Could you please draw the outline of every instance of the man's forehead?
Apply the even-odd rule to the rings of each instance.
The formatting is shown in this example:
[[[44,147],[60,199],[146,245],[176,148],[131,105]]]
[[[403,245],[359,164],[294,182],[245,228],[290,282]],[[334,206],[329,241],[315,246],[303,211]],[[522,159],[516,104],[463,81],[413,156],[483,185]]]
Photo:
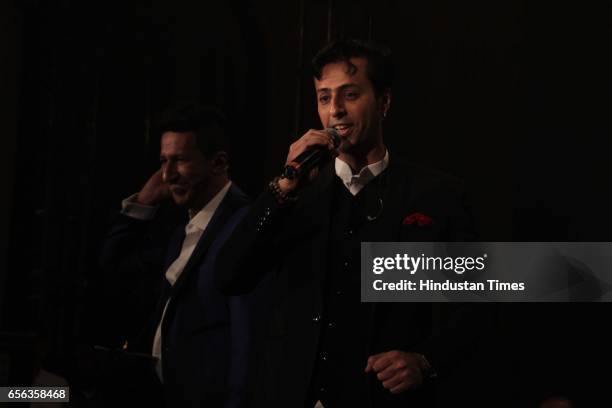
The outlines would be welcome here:
[[[315,89],[317,90],[333,87],[345,86],[352,84],[358,85],[364,82],[370,82],[366,74],[367,64],[367,60],[364,58],[351,58],[350,61],[351,65],[346,61],[342,61],[332,62],[324,66],[321,72],[321,79],[314,78]]]
[[[196,138],[195,133],[190,131],[186,132],[167,131],[163,133],[161,139],[161,143],[162,151],[165,149],[188,149],[196,146]]]

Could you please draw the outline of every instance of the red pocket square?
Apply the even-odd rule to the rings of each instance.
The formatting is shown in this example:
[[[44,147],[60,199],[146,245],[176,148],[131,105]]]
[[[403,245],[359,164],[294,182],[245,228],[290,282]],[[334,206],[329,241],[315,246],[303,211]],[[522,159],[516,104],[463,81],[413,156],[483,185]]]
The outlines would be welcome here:
[[[433,223],[433,219],[430,217],[421,213],[416,212],[418,213],[413,213],[405,217],[402,223],[404,225],[412,225],[416,223],[417,226],[421,227],[425,226],[429,226]]]

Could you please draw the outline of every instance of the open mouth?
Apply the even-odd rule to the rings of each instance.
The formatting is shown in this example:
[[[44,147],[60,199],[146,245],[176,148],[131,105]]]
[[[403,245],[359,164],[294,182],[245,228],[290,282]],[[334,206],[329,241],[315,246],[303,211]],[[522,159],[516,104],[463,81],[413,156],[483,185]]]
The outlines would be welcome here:
[[[353,125],[351,124],[338,124],[333,126],[334,129],[336,129],[340,137],[345,137],[349,134],[351,133]]]

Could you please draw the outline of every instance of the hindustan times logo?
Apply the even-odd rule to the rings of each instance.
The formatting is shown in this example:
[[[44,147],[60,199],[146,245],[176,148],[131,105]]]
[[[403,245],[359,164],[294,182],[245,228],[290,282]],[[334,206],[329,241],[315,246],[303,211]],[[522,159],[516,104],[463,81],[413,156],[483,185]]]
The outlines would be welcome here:
[[[463,274],[464,272],[473,270],[482,271],[485,267],[486,253],[479,257],[454,257],[426,256],[422,254],[416,257],[410,256],[407,254],[396,254],[395,257],[375,257],[373,260],[373,273],[379,275],[388,270],[403,270],[407,271],[412,275],[420,270],[427,271],[431,270],[446,271],[453,271],[457,274]]]

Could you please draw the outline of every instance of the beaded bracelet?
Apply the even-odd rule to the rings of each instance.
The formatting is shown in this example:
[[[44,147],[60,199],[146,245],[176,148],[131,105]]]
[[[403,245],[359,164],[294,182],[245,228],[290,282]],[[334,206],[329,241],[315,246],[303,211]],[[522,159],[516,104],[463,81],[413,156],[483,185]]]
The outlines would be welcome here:
[[[268,189],[274,196],[277,202],[282,205],[283,204],[297,200],[297,198],[293,195],[286,193],[281,190],[279,185],[279,181],[281,177],[275,177],[268,185]]]

